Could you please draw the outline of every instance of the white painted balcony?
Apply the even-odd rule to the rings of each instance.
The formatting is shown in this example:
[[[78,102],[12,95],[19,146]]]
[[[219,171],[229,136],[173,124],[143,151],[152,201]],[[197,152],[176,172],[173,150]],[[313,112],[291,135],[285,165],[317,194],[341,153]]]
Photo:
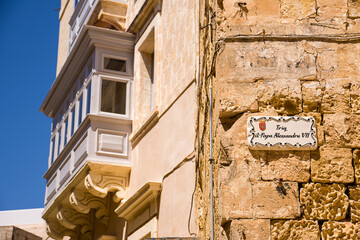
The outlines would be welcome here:
[[[127,0],[80,0],[77,4],[74,11],[69,23],[70,27],[69,52],[71,51],[75,44],[78,38],[80,33],[85,25],[91,25],[106,28],[120,30],[124,30],[126,20]]]
[[[130,172],[131,164],[129,137],[132,130],[132,114],[133,56],[134,36],[128,33],[86,25],[80,34],[81,41],[75,46],[50,90],[40,110],[54,119],[51,128],[50,148],[48,162],[49,168],[44,176],[47,181],[45,201],[45,209],[52,205],[53,201],[58,197],[87,163],[111,164],[121,169],[121,173],[125,176]]]

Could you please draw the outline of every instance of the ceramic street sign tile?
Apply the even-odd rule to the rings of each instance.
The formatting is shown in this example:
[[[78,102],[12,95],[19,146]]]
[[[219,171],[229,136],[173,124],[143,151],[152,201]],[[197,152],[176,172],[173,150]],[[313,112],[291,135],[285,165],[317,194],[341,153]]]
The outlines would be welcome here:
[[[312,117],[293,117],[265,116],[254,116],[247,119],[247,135],[249,147],[250,149],[259,150],[312,150],[317,148],[317,137],[315,123],[315,119]]]

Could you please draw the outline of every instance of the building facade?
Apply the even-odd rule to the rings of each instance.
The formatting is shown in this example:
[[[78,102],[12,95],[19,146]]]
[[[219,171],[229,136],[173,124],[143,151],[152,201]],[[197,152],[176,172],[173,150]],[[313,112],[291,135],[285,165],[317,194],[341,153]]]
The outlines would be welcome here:
[[[314,239],[318,240],[347,239],[359,239],[359,162],[358,119],[359,71],[360,64],[358,59],[360,2],[349,0],[322,1],[306,0],[302,1],[282,0],[267,1],[249,0],[245,1],[219,0],[217,1],[204,1],[201,26],[200,38],[203,42],[199,56],[207,56],[202,64],[200,82],[204,85],[199,106],[213,106],[212,112],[204,108],[201,113],[200,129],[205,129],[205,135],[211,134],[210,125],[213,129],[214,195],[214,228],[215,239]],[[249,150],[247,134],[247,119],[252,116],[298,116],[315,117],[318,146],[316,150]],[[211,215],[209,170],[210,138],[204,138],[205,142],[199,145],[199,175],[198,203],[200,209],[204,209],[198,220],[200,231],[206,240],[211,234]],[[210,98],[210,85],[213,90]]]
[[[268,1],[206,0],[61,0],[57,76],[40,110],[53,119],[50,142],[49,168],[45,175],[47,182],[43,217],[46,221],[48,235],[54,239],[126,239],[133,240],[162,237],[189,237],[203,239],[312,239],[316,240],[345,239],[359,239],[360,174],[358,125],[359,119],[359,81],[360,3],[352,0],[272,0]],[[296,116],[313,117],[316,122],[318,148],[314,150],[299,149],[295,150],[250,150],[247,141],[247,119],[252,116]]]
[[[61,0],[57,76],[40,110],[53,119],[50,142],[49,167],[44,176],[47,181],[44,213],[49,237],[56,239],[67,237],[74,239],[139,239],[162,236],[186,237],[190,236],[189,230],[195,222],[193,194],[195,190],[195,154],[196,92],[195,83],[197,51],[196,41],[197,5],[191,1],[138,1],[113,0],[85,1]]]

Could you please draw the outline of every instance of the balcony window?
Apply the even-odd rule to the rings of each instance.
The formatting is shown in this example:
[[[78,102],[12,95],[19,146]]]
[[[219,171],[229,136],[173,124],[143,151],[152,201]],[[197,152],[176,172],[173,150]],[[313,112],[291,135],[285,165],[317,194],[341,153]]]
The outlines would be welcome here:
[[[70,135],[71,137],[74,133],[75,125],[75,107],[73,107],[73,109],[71,111],[71,124],[70,131]]]
[[[60,154],[61,150],[60,151],[61,143],[61,130],[62,130],[60,127],[58,134],[58,145],[57,152],[57,156]]]
[[[121,114],[125,115],[126,113],[126,107],[127,83],[125,82],[119,82],[102,79],[101,98],[101,111],[105,112]]]
[[[67,133],[68,135],[68,116],[65,121],[65,124],[64,129],[65,127],[64,132],[64,147],[67,143],[68,139]]]
[[[104,60],[104,69],[113,71],[122,72],[126,73],[126,61],[121,59],[112,58],[108,57],[105,57]]]
[[[87,95],[86,110],[86,114],[89,114],[90,112],[91,96],[91,83],[90,83],[87,88]]]
[[[50,156],[51,156],[50,160],[51,164],[54,162],[55,148],[55,137],[53,137],[51,141],[51,149]]]
[[[79,127],[82,121],[82,116],[83,100],[83,96],[82,94],[79,98],[79,102],[78,115],[78,125]]]
[[[89,76],[93,69],[93,64],[92,59],[90,59],[87,64],[85,69],[86,73],[85,75],[87,79],[88,75]]]
[[[53,118],[52,126],[52,130],[53,132],[56,128],[57,123],[57,119],[55,118]]]

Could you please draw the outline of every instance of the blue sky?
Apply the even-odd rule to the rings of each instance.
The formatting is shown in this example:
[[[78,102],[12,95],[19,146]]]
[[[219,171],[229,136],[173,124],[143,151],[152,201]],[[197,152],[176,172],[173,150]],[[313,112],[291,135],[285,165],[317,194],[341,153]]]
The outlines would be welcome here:
[[[60,0],[0,0],[0,97],[1,111],[0,124],[1,128],[0,145],[0,210],[6,210],[44,207],[45,181],[42,177],[47,168],[47,161],[49,149],[50,125],[51,120],[38,110],[55,78],[58,35],[58,17],[59,11],[54,9],[60,8]]]

